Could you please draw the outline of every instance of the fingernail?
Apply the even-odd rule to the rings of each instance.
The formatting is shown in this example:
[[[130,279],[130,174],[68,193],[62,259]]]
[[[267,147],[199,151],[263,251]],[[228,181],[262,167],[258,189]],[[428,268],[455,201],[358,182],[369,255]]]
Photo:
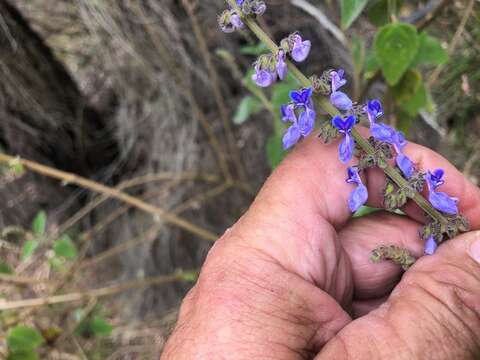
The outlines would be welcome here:
[[[473,259],[479,263],[480,263],[480,237],[477,233],[477,239],[470,247],[470,255]]]

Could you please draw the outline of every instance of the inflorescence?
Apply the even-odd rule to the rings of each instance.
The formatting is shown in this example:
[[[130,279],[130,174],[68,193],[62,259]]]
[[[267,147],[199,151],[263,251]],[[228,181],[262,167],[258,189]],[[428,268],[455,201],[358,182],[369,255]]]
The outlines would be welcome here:
[[[388,177],[383,193],[385,209],[393,211],[399,209],[424,190],[426,183],[428,190],[429,207],[435,215],[420,231],[420,235],[425,242],[424,252],[429,255],[433,254],[440,243],[468,230],[469,225],[466,219],[458,213],[458,199],[436,190],[445,183],[443,168],[422,173],[404,152],[407,142],[403,133],[386,124],[378,121],[385,114],[381,102],[376,99],[370,100],[364,105],[356,105],[345,92],[338,90],[347,84],[344,70],[326,70],[321,76],[312,76],[309,81],[312,86],[290,91],[290,102],[281,106],[281,120],[290,124],[283,137],[283,148],[288,149],[312,132],[315,127],[316,113],[312,97],[314,93],[328,97],[330,103],[339,111],[330,121],[320,122],[320,138],[326,142],[341,137],[338,149],[339,160],[345,164],[350,164],[355,156],[358,160],[357,164],[347,167],[347,182],[355,186],[348,199],[348,207],[354,213],[368,201],[368,191],[362,180],[361,174],[368,168],[377,167],[386,171],[390,166],[394,166],[400,177],[405,179],[400,182]],[[268,87],[279,79],[283,80],[288,72],[287,56],[297,62],[303,62],[309,55],[311,48],[311,41],[303,39],[299,33],[295,32],[282,40],[272,53],[260,56],[254,64],[255,71],[253,79],[259,87]],[[225,11],[219,18],[220,27],[226,32],[244,27],[243,19],[263,14],[266,8],[263,1],[247,0],[236,0],[237,7]],[[362,121],[369,125],[370,135],[366,146],[363,139],[352,136],[353,128]],[[384,256],[385,251],[376,250],[374,258],[405,258],[402,252],[400,256],[390,254],[394,248],[384,247],[390,251]],[[412,263],[408,257],[408,266]]]

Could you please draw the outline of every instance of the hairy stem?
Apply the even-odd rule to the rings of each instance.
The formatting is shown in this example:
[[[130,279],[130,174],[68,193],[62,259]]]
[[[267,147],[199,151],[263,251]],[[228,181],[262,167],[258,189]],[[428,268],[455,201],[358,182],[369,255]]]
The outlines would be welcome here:
[[[274,53],[278,51],[278,47],[275,43],[252,18],[243,16],[242,20],[257,37],[261,41]],[[413,198],[413,201],[426,213],[432,218],[441,223],[446,224],[448,221],[440,212],[433,208],[429,202],[420,194],[417,192]],[[399,187],[404,188],[408,185],[408,181],[393,167],[389,165],[382,171]],[[316,103],[325,111],[333,117],[341,113],[331,104],[327,98],[316,94],[315,99]],[[366,139],[362,137],[360,133],[354,128],[351,133],[359,147],[369,155],[374,154],[374,149]],[[288,61],[288,67],[290,71],[303,87],[311,87],[311,82],[295,65]],[[240,15],[242,13],[236,4],[236,0],[226,0],[231,7],[237,10]]]

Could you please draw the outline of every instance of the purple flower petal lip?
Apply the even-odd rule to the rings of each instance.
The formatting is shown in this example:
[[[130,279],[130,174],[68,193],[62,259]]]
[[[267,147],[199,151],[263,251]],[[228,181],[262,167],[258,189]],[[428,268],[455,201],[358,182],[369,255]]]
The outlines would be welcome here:
[[[348,205],[351,212],[356,212],[359,208],[365,204],[368,199],[368,191],[366,187],[362,184],[359,184],[351,193],[348,200]]]
[[[311,48],[311,42],[308,40],[303,41],[302,37],[301,36],[297,34],[295,37],[294,43],[291,52],[291,58],[297,62],[303,62],[308,56],[310,52]]]
[[[376,99],[375,99],[368,101],[366,107],[365,105],[363,109],[367,114],[368,118],[370,122],[370,124],[374,123],[377,118],[384,115],[383,109],[380,101]]]
[[[430,191],[429,196],[429,200],[432,206],[436,209],[446,214],[451,215],[455,215],[458,213],[458,209],[457,204],[458,200],[457,198],[448,196],[445,192],[440,192]]]
[[[290,97],[294,103],[296,107],[310,107],[308,103],[311,103],[312,88],[304,88],[296,92],[295,90],[290,92]]]
[[[274,81],[274,79],[269,71],[265,70],[262,70],[257,67],[255,69],[255,73],[253,74],[252,79],[258,86],[263,87],[269,87]]]
[[[288,128],[283,137],[282,141],[283,145],[283,149],[286,150],[288,149],[297,143],[301,136],[301,133],[299,127],[295,124],[292,125],[292,126]]]
[[[371,128],[370,126],[370,131],[373,137],[377,140],[389,143],[391,144],[395,142],[397,134],[396,130],[389,126],[383,123],[372,123]]]
[[[244,28],[244,24],[241,19],[241,18],[238,14],[234,13],[230,18],[231,23],[234,27],[236,29],[240,29]]]
[[[433,191],[446,182],[443,178],[444,174],[444,170],[439,168],[440,169],[437,169],[432,172],[428,171],[425,177],[428,187],[430,191]]]
[[[264,2],[260,2],[255,5],[257,6],[254,6],[253,11],[257,16],[260,16],[264,14],[267,8],[265,3]]]
[[[245,0],[238,0],[236,1],[238,6],[241,6]]]
[[[426,241],[424,247],[424,254],[427,255],[433,255],[435,252],[438,246],[433,236],[430,236]]]
[[[281,120],[286,123],[287,122],[297,123],[297,118],[294,109],[294,105],[292,104],[285,104],[281,106],[281,114],[282,118]]]
[[[397,166],[398,166],[406,178],[408,179],[412,176],[414,171],[414,167],[413,163],[407,156],[402,153],[398,153],[396,159]]]
[[[344,120],[339,114],[332,119],[332,125],[338,129],[340,133],[345,133],[343,134],[349,133],[354,126],[356,122],[356,120],[355,116],[351,115],[347,117]]]
[[[285,58],[285,54],[283,50],[280,50],[277,56],[276,70],[279,78],[283,81],[286,76],[288,71],[287,63],[286,65]]]
[[[348,167],[347,171],[348,177],[346,180],[347,183],[353,183],[358,185],[363,184],[359,175],[358,167],[354,166],[350,167]]]
[[[347,82],[347,81],[344,77],[344,70],[342,69],[337,70],[339,71],[332,71],[330,74],[331,80],[331,84],[332,92],[336,92],[340,87],[344,86]]]
[[[341,162],[345,164],[349,162],[352,158],[355,144],[354,139],[347,133],[346,132],[344,139],[340,142],[339,149],[339,158]]]
[[[353,105],[352,100],[344,93],[340,91],[335,91],[337,92],[333,92],[330,96],[330,101],[337,109],[346,111],[347,110],[351,109]]]

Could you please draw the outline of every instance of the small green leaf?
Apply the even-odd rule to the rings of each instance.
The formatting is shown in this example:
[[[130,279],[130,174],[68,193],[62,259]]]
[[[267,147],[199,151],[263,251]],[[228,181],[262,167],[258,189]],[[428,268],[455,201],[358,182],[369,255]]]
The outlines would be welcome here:
[[[376,0],[372,1],[371,0],[371,4],[367,9],[366,13],[368,18],[374,25],[379,27],[388,24],[390,20],[390,16],[388,6],[388,0]],[[398,13],[403,3],[403,0],[392,0],[396,2],[394,5]]]
[[[268,53],[270,52],[269,48],[262,42],[259,43],[255,45],[247,45],[240,48],[240,53],[246,55],[252,55],[257,56]]]
[[[62,257],[69,260],[75,259],[77,256],[77,250],[75,245],[72,241],[68,235],[63,235],[62,237],[54,242],[54,247],[53,245],[54,252],[57,257]]]
[[[190,271],[186,272],[183,272],[181,277],[183,281],[192,282],[196,282],[198,278],[198,274],[199,275],[197,271]]]
[[[30,327],[22,325],[18,325],[9,331],[7,338],[7,345],[10,351],[14,352],[19,351],[24,351],[33,350],[37,348],[43,344],[44,340],[40,333],[34,329]]]
[[[250,116],[262,110],[263,106],[261,102],[256,97],[250,96],[245,96],[241,101],[238,106],[234,116],[233,121],[237,126],[243,123],[248,120]]]
[[[12,274],[14,273],[12,269],[6,262],[2,261],[0,261],[0,273],[7,274]]]
[[[424,84],[422,82],[419,87],[412,97],[406,101],[402,102],[401,107],[408,115],[413,116],[417,115],[419,111],[423,108],[427,106],[428,97],[427,94],[427,90]]]
[[[369,0],[341,0],[341,25],[343,29],[348,29],[351,25],[360,14],[366,5]]]
[[[45,233],[47,216],[45,211],[41,211],[39,212],[38,212],[33,221],[32,226],[32,230],[35,235],[39,237],[43,236]]]
[[[382,209],[365,206],[361,206],[353,215],[353,217],[356,218],[362,217],[368,215],[382,210]]]
[[[39,241],[35,240],[27,240],[22,247],[21,256],[22,261],[23,261],[29,258],[34,252],[39,245]]]
[[[266,150],[268,162],[272,170],[276,168],[287,154],[282,147],[282,137],[279,135],[273,135],[268,138],[266,146]]]
[[[394,23],[381,28],[375,37],[374,44],[375,56],[379,63],[387,83],[392,86],[399,81],[414,59],[418,50],[419,42],[417,32],[415,27],[409,24],[401,23]]]
[[[91,330],[95,336],[109,336],[113,330],[113,327],[102,317],[97,315],[97,316],[92,317],[94,318],[90,320],[90,326]]]
[[[401,104],[402,102],[407,101],[413,97],[418,90],[422,83],[422,75],[418,71],[409,69],[404,75],[401,79],[392,89],[392,93],[397,103]]]
[[[447,51],[443,48],[439,41],[433,37],[430,36],[423,31],[419,36],[419,48],[415,58],[412,64],[415,65],[419,64],[438,65],[443,64],[447,62],[449,58]]]

